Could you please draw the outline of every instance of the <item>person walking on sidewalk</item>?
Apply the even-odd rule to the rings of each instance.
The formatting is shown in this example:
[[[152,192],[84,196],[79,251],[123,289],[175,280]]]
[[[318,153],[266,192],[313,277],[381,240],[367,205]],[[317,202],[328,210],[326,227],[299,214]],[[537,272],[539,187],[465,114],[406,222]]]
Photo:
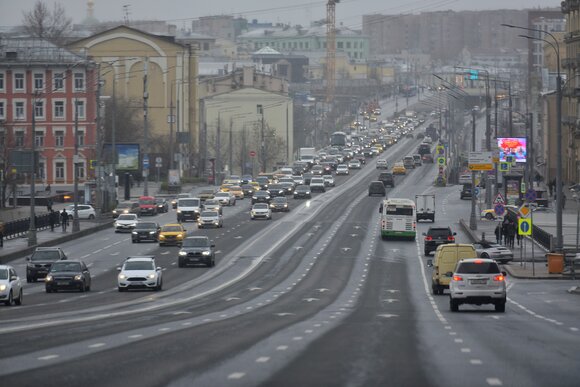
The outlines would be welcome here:
[[[51,231],[54,231],[54,228],[57,221],[56,216],[57,218],[57,213],[54,211],[52,209],[49,215],[49,222]]]
[[[66,209],[63,209],[60,215],[61,217],[62,232],[66,232],[67,227],[68,223],[68,214],[66,211]]]
[[[496,240],[497,244],[501,244],[502,240],[502,228],[500,223],[498,222],[494,231],[495,237],[496,235]]]
[[[517,229],[517,227],[513,221],[510,221],[509,225],[508,226],[509,242],[509,246],[510,248],[514,248],[515,236]]]
[[[5,227],[3,222],[0,222],[0,247],[3,247],[3,241],[4,237]]]
[[[503,237],[504,245],[507,246],[508,246],[509,242],[508,227],[509,225],[509,221],[506,217],[503,222],[501,228],[501,234]]]

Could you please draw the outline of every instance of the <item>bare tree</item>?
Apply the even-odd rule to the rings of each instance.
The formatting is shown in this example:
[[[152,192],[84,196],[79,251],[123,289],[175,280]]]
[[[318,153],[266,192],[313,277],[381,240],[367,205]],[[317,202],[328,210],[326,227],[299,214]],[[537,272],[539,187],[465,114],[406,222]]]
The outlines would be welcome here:
[[[27,33],[32,36],[48,40],[57,45],[61,45],[65,38],[65,34],[71,27],[72,23],[72,19],[66,16],[64,7],[56,2],[52,11],[50,11],[47,5],[40,0],[38,0],[31,11],[23,12],[23,24]]]

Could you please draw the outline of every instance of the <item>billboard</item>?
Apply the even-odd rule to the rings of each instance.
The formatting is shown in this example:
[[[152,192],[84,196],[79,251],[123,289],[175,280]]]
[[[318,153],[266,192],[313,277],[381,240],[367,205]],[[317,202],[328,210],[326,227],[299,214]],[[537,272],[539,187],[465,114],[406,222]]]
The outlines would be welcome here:
[[[118,143],[115,144],[117,159],[116,169],[120,170],[131,171],[136,171],[140,170],[139,166],[140,154],[140,145],[135,143]],[[112,144],[104,144],[103,151],[103,157],[105,160],[109,160],[113,161]]]
[[[501,138],[497,138],[499,151],[499,162],[506,162],[508,156],[512,156],[512,160],[514,160],[519,163],[525,163],[527,160],[527,143],[525,137],[505,137]]]

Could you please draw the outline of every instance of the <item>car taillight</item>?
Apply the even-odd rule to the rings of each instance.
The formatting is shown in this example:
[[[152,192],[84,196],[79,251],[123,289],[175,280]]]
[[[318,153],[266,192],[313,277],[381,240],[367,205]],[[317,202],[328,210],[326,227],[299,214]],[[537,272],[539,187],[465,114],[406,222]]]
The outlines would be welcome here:
[[[494,281],[496,281],[500,282],[505,280],[505,277],[502,275],[498,275],[494,276]]]
[[[454,237],[452,236],[448,236],[448,241],[454,241]]]
[[[425,239],[425,241],[430,241],[434,239],[430,236],[426,236]]]
[[[462,277],[458,275],[455,275],[452,277],[453,281],[463,281],[463,278]]]

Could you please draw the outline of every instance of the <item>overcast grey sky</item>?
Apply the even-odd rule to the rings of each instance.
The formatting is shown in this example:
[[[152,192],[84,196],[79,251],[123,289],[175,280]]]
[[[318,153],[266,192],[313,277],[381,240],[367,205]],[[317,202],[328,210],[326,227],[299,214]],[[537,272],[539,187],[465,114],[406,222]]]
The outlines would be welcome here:
[[[123,20],[123,5],[129,4],[130,19],[166,20],[178,25],[188,28],[191,20],[203,16],[219,14],[233,14],[245,17],[250,20],[255,19],[263,21],[308,25],[312,21],[324,18],[326,10],[326,0],[312,1],[304,0],[138,0],[95,0],[95,17],[101,21]],[[354,28],[361,28],[362,15],[375,13],[392,14],[428,12],[439,10],[473,10],[509,8],[514,9],[545,7],[559,7],[560,0],[353,0],[341,0],[336,7],[336,20]],[[0,0],[0,26],[11,26],[21,24],[23,11],[31,10],[36,0]],[[57,2],[64,6],[69,17],[73,18],[73,23],[80,23],[86,15],[87,0],[43,0],[50,6]]]

